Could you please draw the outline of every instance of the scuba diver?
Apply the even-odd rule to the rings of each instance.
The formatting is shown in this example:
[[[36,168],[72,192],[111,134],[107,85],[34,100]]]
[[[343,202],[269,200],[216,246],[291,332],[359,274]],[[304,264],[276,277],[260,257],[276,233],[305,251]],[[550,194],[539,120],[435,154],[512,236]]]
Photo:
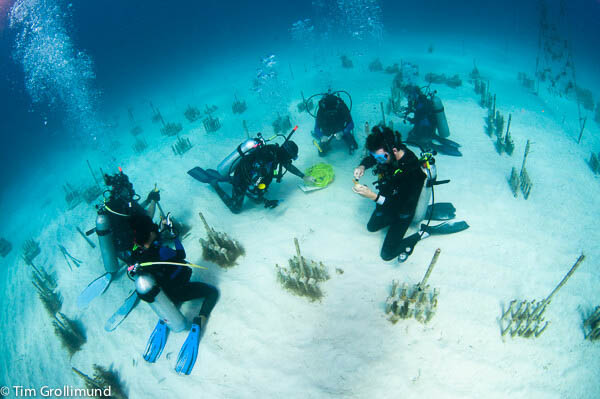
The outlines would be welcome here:
[[[133,223],[135,245],[131,258],[132,265],[128,269],[128,276],[135,281],[137,296],[150,305],[160,319],[150,336],[143,356],[146,361],[153,363],[159,358],[164,348],[169,330],[176,332],[184,330],[188,323],[178,308],[184,302],[195,299],[204,298],[203,304],[197,316],[193,318],[188,335],[179,353],[175,368],[176,373],[190,375],[196,361],[199,343],[208,319],[219,297],[219,292],[216,287],[202,282],[190,282],[192,272],[191,267],[203,267],[186,262],[186,252],[169,218],[162,220],[163,228],[173,233],[175,249],[157,242],[155,233],[148,233],[150,227],[145,219],[138,219],[138,223]]]
[[[89,235],[93,233],[97,233],[102,258],[106,273],[90,283],[78,298],[78,306],[83,309],[95,298],[104,292],[120,268],[119,259],[126,263],[129,262],[134,241],[133,236],[134,232],[131,227],[132,220],[145,220],[145,226],[153,231],[158,232],[158,227],[151,221],[160,200],[160,192],[156,189],[150,192],[144,202],[138,203],[140,197],[136,194],[128,177],[119,166],[119,172],[113,175],[104,174],[105,184],[111,188],[104,192],[104,201],[102,205],[97,206],[98,210],[96,221],[96,227],[85,234]]]
[[[405,122],[408,120],[414,127],[409,131],[406,144],[431,149],[443,154],[453,156],[463,156],[459,150],[460,144],[448,139],[450,134],[444,108],[440,98],[436,95],[436,91],[430,92],[427,87],[428,94],[424,93],[417,85],[408,85],[403,89],[407,95],[408,104],[404,112]]]
[[[375,202],[376,206],[367,225],[368,231],[374,232],[390,226],[379,254],[385,262],[397,257],[399,262],[404,262],[412,252],[418,241],[430,235],[447,234],[461,231],[469,227],[465,222],[447,222],[434,226],[429,225],[431,220],[450,220],[454,218],[455,207],[449,203],[434,203],[428,206],[430,200],[433,196],[433,186],[450,181],[438,181],[433,154],[425,152],[420,159],[402,143],[400,134],[384,126],[374,126],[366,141],[366,147],[370,155],[364,158],[354,172],[354,192]],[[377,194],[364,185],[357,182],[364,175],[365,170],[375,166],[373,173],[379,178],[376,182]],[[419,230],[413,235],[403,238],[411,225]],[[418,225],[428,218],[427,224]]]
[[[263,203],[265,208],[275,208],[281,201],[268,199],[264,196],[273,180],[279,183],[287,171],[303,179],[306,184],[314,184],[314,178],[303,173],[291,163],[298,157],[298,145],[289,139],[297,129],[297,125],[287,136],[279,135],[286,140],[280,145],[266,143],[271,140],[265,140],[259,132],[255,139],[249,139],[240,145],[218,165],[217,170],[211,169],[205,170],[197,166],[186,173],[204,183],[209,183],[232,213],[237,214],[241,212],[244,199],[247,196],[259,203]],[[225,182],[231,184],[232,188],[231,195],[227,194],[223,188],[219,186],[219,182]]]
[[[305,103],[307,103],[315,96],[322,96],[318,104],[317,114],[315,115],[307,108],[308,113],[315,118],[315,126],[312,134],[315,140],[313,142],[317,148],[319,156],[324,156],[330,149],[331,145],[331,141],[334,137],[338,140],[343,139],[347,145],[351,156],[358,147],[357,143],[353,134],[354,124],[351,115],[352,100],[349,94],[344,91],[339,91],[333,92],[329,89],[328,92],[316,94],[308,98]],[[339,94],[343,93],[348,96],[350,103],[350,110]]]

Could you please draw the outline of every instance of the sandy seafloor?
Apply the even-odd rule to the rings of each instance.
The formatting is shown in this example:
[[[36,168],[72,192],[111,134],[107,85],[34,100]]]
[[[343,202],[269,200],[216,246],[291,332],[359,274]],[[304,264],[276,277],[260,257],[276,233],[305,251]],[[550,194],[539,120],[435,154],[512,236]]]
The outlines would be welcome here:
[[[325,160],[335,166],[336,180],[329,188],[306,195],[296,187],[301,181],[291,174],[272,186],[270,197],[285,199],[274,211],[246,202],[243,214],[233,216],[211,189],[185,174],[193,166],[213,167],[245,138],[241,120],[247,120],[251,132],[262,130],[268,138],[275,111],[260,103],[248,87],[262,53],[242,55],[235,63],[205,66],[201,73],[176,74],[142,88],[133,88],[111,112],[120,114],[119,141],[108,145],[117,162],[103,168],[122,166],[143,198],[156,182],[161,190],[162,207],[194,227],[184,243],[190,262],[201,262],[200,238],[206,235],[197,213],[201,211],[216,230],[225,231],[243,243],[247,253],[235,268],[195,271],[193,278],[217,285],[221,294],[201,342],[197,364],[189,377],[177,377],[172,368],[187,333],[171,333],[162,356],[155,365],[146,363],[141,355],[157,319],[147,304],[141,302],[115,332],[104,332],[104,324],[134,286],[123,274],[85,310],[77,310],[76,297],[88,283],[104,272],[98,249],[92,250],[75,231],[75,225],[85,230],[94,226],[95,210],[84,203],[67,212],[60,185],[68,179],[77,184],[92,183],[84,159],[99,167],[101,155],[69,149],[21,188],[23,194],[7,217],[6,234],[14,237],[15,249],[2,263],[2,347],[0,383],[27,387],[81,385],[70,366],[91,374],[94,363],[115,368],[126,384],[130,398],[177,397],[240,398],[316,398],[339,397],[378,398],[599,398],[600,346],[583,339],[582,319],[600,304],[597,224],[600,187],[586,163],[592,149],[598,151],[598,126],[591,120],[579,146],[573,102],[530,94],[517,81],[516,72],[533,70],[533,55],[506,60],[506,53],[479,43],[466,49],[437,42],[434,54],[400,43],[361,54],[351,54],[355,68],[341,70],[335,50],[317,64],[298,51],[278,52],[280,77],[286,81],[285,105],[299,129],[293,138],[300,146],[299,169],[321,162],[311,142],[312,117],[296,112],[300,89],[307,95],[331,88],[349,90],[354,100],[353,114],[359,145],[364,145],[364,122],[374,124],[380,121],[379,102],[387,100],[393,75],[369,72],[368,63],[378,55],[386,66],[403,59],[419,64],[422,76],[428,71],[461,74],[463,87],[435,86],[444,102],[452,139],[462,143],[463,158],[437,156],[439,178],[453,181],[435,188],[436,201],[455,203],[458,220],[467,220],[471,228],[458,234],[428,238],[417,245],[414,255],[404,264],[380,261],[379,252],[385,232],[367,233],[366,224],[374,204],[352,193],[351,174],[363,153],[348,156],[343,142]],[[30,273],[16,249],[29,236],[41,242],[42,253],[34,262],[55,273],[64,302],[62,312],[83,322],[88,342],[70,359],[54,335],[52,326],[30,282]],[[442,253],[428,283],[441,290],[437,314],[427,326],[409,319],[391,325],[383,311],[392,280],[418,283],[437,247]],[[563,277],[583,250],[587,259],[554,299],[545,316],[553,322],[538,339],[501,338],[498,318],[511,299],[544,299]],[[276,279],[275,264],[284,265],[294,253],[293,237],[298,237],[304,257],[324,262],[332,278],[321,284],[326,296],[313,304],[284,290]],[[499,156],[483,130],[484,111],[467,79],[474,60],[498,97],[498,109],[506,116],[513,114],[511,129],[516,146],[513,157]],[[151,123],[148,99],[161,109],[165,120],[183,122],[183,133],[195,146],[180,158],[169,148],[175,139],[161,136],[157,125]],[[519,168],[527,138],[534,143],[526,166],[534,183],[529,200],[513,197],[506,181],[513,165]],[[200,121],[190,125],[182,115],[187,105],[216,104],[223,127],[207,135]],[[150,148],[140,156],[132,155],[127,106],[132,106]],[[84,262],[81,268],[70,271],[57,248],[58,241]],[[249,105],[242,116],[231,113],[234,92]],[[184,314],[192,318],[201,304],[197,300],[183,306]],[[388,115],[404,131],[400,118]]]

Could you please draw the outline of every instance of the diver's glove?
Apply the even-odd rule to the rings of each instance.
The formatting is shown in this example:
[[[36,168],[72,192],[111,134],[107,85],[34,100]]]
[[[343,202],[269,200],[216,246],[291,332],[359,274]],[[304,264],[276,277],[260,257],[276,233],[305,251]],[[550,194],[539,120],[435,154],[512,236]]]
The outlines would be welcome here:
[[[316,184],[316,180],[313,176],[307,175],[306,174],[303,178],[305,185],[309,186],[313,186]]]
[[[264,202],[264,207],[267,208],[272,209],[278,206],[279,202],[279,200],[271,200],[265,199]]]
[[[160,191],[158,190],[152,190],[148,195],[146,201],[149,201],[147,202],[154,200],[152,201],[159,202],[160,200]]]
[[[320,140],[321,143],[326,143],[330,141],[331,137],[332,136],[327,136],[325,135],[321,137]]]

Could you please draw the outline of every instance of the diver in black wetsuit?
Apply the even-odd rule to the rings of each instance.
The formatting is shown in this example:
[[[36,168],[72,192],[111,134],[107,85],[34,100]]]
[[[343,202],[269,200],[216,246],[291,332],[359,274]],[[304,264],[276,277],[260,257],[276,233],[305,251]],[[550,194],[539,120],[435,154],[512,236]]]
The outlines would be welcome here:
[[[278,183],[285,173],[283,169],[309,182],[314,182],[311,177],[307,176],[291,164],[298,157],[298,146],[292,141],[288,140],[281,146],[274,144],[262,145],[240,159],[234,170],[230,182],[232,186],[232,192],[230,196],[219,185],[217,178],[209,182],[228,208],[236,214],[241,212],[244,199],[247,196],[258,202],[264,203],[264,208],[275,208],[280,200],[270,200],[264,197],[274,177]]]
[[[376,202],[376,207],[367,225],[368,231],[374,232],[390,225],[380,253],[383,260],[388,261],[396,257],[403,251],[402,240],[412,221],[419,198],[426,176],[416,155],[401,142],[400,134],[387,127],[375,126],[366,141],[366,147],[370,155],[362,160],[360,164],[354,171],[354,176],[356,180],[353,191],[362,196]],[[357,182],[364,174],[365,170],[375,166],[374,174],[378,176],[377,185],[379,193],[375,193],[366,186]]]
[[[108,197],[100,210],[107,213],[110,223],[113,240],[118,257],[122,260],[128,263],[134,241],[134,233],[131,228],[132,219],[139,220],[138,225],[144,225],[148,232],[153,231],[158,232],[158,227],[152,221],[156,209],[156,205],[160,200],[160,191],[156,190],[152,190],[141,204],[138,202],[139,197],[134,191],[133,186],[129,180],[127,175],[120,170],[118,174],[112,175],[105,174],[104,179],[107,186],[112,187],[108,192]]]
[[[408,133],[406,144],[417,146],[423,149],[430,150],[434,150],[444,155],[457,156],[462,156],[459,149],[461,145],[447,138],[450,134],[442,102],[435,92],[424,93],[418,86],[410,85],[403,88],[407,94],[408,104],[405,111],[405,121],[409,121],[414,126]]]
[[[349,154],[353,154],[358,147],[353,134],[354,124],[348,107],[338,95],[329,92],[318,102],[318,109],[315,121],[315,126],[313,132],[313,136],[318,142],[319,156],[323,156],[329,151],[332,138],[343,139],[347,145],[349,150]]]

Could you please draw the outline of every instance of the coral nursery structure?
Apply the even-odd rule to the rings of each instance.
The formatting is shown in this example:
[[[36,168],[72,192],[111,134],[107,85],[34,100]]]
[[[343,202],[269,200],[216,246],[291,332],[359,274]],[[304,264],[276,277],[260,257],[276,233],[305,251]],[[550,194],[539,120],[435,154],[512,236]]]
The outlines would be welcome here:
[[[12,244],[7,240],[3,238],[0,238],[0,256],[4,258],[5,257],[11,252],[12,248]]]
[[[311,260],[304,258],[301,254],[297,238],[294,239],[296,250],[296,256],[289,259],[289,269],[276,265],[277,276],[278,280],[284,287],[297,295],[307,297],[313,301],[322,298],[323,294],[319,284],[320,282],[328,280],[330,278],[325,266],[321,262],[317,263]]]
[[[208,224],[202,213],[200,211],[199,215],[204,225],[207,232],[208,240],[200,239],[200,241],[203,251],[203,258],[208,261],[218,264],[219,266],[227,268],[235,265],[238,257],[244,255],[245,251],[241,244],[238,241],[231,238],[225,233],[221,232],[217,232],[211,227]]]
[[[600,339],[600,306],[596,307],[595,311],[585,320],[584,324],[585,338],[590,340],[595,341]]]
[[[42,252],[39,245],[36,241],[32,239],[28,239],[22,246],[22,259],[27,263],[25,264],[31,265],[33,260]]]
[[[181,156],[191,149],[193,146],[190,141],[189,139],[185,138],[178,137],[177,141],[171,146],[172,149],[175,155],[177,155]]]
[[[194,107],[190,105],[188,105],[188,107],[184,113],[184,115],[189,122],[194,122],[199,119],[200,119],[201,115],[201,111],[196,107]]]
[[[391,293],[386,301],[386,314],[388,314],[388,320],[395,324],[399,319],[408,319],[413,317],[418,321],[425,324],[429,322],[436,313],[439,293],[437,288],[432,290],[426,283],[439,257],[441,250],[437,249],[432,259],[425,275],[420,283],[410,285],[404,282],[399,290],[399,282],[395,280],[392,283]]]
[[[117,372],[105,368],[94,363],[94,373],[93,378],[83,373],[79,370],[73,367],[72,371],[82,379],[88,391],[86,396],[97,397],[104,397],[110,395],[111,398],[118,399],[128,399],[123,385]]]
[[[502,314],[500,320],[500,327],[502,338],[508,334],[512,337],[537,338],[546,330],[550,322],[545,320],[544,314],[553,297],[566,282],[579,266],[585,258],[583,254],[579,256],[576,262],[562,280],[546,298],[540,301],[532,300],[512,300],[507,308]]]

